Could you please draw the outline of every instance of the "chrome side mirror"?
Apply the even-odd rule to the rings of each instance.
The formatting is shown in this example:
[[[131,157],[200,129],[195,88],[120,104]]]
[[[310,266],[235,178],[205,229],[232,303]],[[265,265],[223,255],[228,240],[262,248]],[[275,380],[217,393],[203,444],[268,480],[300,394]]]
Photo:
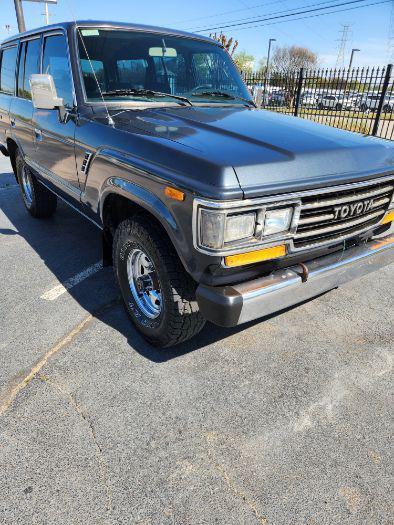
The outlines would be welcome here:
[[[64,107],[64,103],[63,99],[58,97],[56,87],[52,76],[47,74],[34,74],[29,77],[33,104],[36,109],[48,109],[46,110],[59,109],[60,117],[63,121],[66,112]]]

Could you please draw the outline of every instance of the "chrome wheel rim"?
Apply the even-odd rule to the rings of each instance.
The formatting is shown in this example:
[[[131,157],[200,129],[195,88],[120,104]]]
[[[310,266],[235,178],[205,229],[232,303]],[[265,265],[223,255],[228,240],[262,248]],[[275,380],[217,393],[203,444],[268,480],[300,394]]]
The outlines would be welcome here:
[[[27,204],[31,206],[33,199],[33,192],[30,175],[28,171],[24,166],[23,168],[21,177],[24,196]]]
[[[127,272],[130,289],[136,304],[141,312],[147,317],[151,319],[157,318],[160,314],[162,310],[162,296],[160,287],[155,268],[148,256],[141,249],[133,249],[130,253],[127,260]]]

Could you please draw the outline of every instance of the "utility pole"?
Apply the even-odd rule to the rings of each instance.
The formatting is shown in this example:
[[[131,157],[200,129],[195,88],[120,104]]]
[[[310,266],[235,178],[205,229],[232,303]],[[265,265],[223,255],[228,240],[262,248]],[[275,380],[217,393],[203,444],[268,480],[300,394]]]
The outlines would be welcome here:
[[[45,14],[44,12],[45,20],[45,25],[49,25],[50,21],[49,23],[49,10],[48,3],[46,2],[44,3],[45,7]]]
[[[351,55],[349,65],[349,70],[351,69],[353,62],[353,60],[355,52],[359,52],[362,50],[355,48],[353,48],[351,52]]]
[[[340,66],[344,67],[344,61],[346,46],[348,41],[350,29],[350,25],[343,25],[343,29],[340,32],[342,36],[341,37],[338,52],[335,69],[336,68],[337,70]]]
[[[272,43],[276,41],[276,39],[275,38],[271,38],[269,39],[268,48],[267,59],[265,77],[264,90],[264,94],[266,93],[267,89],[267,82],[269,78],[269,69],[270,59],[271,49]]]
[[[15,9],[18,26],[18,30],[20,33],[26,31],[26,29],[23,11],[22,4],[22,0],[14,0]]]

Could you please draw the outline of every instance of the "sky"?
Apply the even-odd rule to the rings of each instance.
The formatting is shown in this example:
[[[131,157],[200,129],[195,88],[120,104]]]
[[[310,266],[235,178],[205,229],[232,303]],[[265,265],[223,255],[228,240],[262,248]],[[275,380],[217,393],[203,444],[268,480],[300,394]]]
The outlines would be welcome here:
[[[254,27],[230,28],[223,30],[227,35],[239,39],[239,49],[256,57],[256,63],[267,55],[268,39],[276,38],[274,45],[281,46],[296,45],[310,48],[318,55],[320,67],[335,67],[338,51],[340,32],[345,24],[350,27],[343,65],[347,65],[352,47],[362,50],[355,54],[353,66],[373,66],[384,65],[394,60],[394,0],[388,2],[333,14],[300,20],[290,20],[280,23],[276,19],[259,26],[253,23]],[[323,0],[200,0],[196,1],[180,0],[150,0],[146,2],[131,0],[58,0],[58,5],[50,5],[51,22],[79,19],[112,20],[157,25],[190,31],[199,31],[230,24],[245,19],[273,16],[280,16],[285,11],[291,9],[305,10],[319,7]],[[5,27],[8,23],[11,27],[10,34],[18,33],[13,0],[0,0],[0,41],[8,35]],[[23,1],[27,29],[44,25],[44,4]],[[347,0],[330,0],[324,4],[338,4]],[[372,4],[380,0],[363,0],[362,4]],[[345,7],[354,7],[356,4]]]

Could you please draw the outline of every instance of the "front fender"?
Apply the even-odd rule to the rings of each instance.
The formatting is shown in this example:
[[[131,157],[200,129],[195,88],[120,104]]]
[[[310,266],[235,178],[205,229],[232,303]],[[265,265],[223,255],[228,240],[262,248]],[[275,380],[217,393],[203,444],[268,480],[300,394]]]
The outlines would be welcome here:
[[[144,188],[134,183],[122,178],[116,177],[109,177],[101,193],[100,202],[100,215],[102,223],[103,221],[103,210],[106,197],[111,194],[119,194],[130,200],[155,216],[171,236],[176,235],[179,229],[175,219],[169,210],[159,198],[151,192]]]

